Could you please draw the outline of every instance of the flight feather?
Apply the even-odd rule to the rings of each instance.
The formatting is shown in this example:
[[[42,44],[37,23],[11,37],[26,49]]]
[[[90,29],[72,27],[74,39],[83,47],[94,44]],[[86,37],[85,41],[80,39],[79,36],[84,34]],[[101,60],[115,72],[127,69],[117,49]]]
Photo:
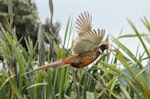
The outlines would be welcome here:
[[[91,23],[92,18],[89,14],[88,12],[83,12],[85,13],[81,13],[81,14],[77,20],[76,24],[77,24],[76,28],[78,33],[78,35],[74,43],[72,51],[73,54],[78,54],[86,51],[93,50],[98,47],[102,40],[104,36],[105,32],[105,30],[101,29],[103,30],[98,29],[96,30],[92,30]]]

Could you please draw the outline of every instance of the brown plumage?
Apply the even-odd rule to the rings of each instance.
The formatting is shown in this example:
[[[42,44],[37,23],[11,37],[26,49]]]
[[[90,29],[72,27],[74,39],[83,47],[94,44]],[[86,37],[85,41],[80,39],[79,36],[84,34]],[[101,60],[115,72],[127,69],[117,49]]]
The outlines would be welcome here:
[[[98,29],[96,30],[92,30],[91,22],[92,18],[89,14],[88,12],[83,12],[85,13],[81,13],[81,15],[77,18],[76,25],[77,25],[76,27],[78,34],[78,35],[73,45],[72,51],[72,55],[68,57],[63,58],[59,60],[46,65],[40,67],[35,70],[32,71],[34,71],[42,69],[53,68],[59,67],[63,67],[67,65],[72,65],[72,66],[77,68],[81,68],[88,65],[97,59],[100,54],[106,49],[108,49],[108,45],[104,44],[100,46],[99,45],[101,42],[104,36],[105,32],[105,30],[101,29],[103,30]]]

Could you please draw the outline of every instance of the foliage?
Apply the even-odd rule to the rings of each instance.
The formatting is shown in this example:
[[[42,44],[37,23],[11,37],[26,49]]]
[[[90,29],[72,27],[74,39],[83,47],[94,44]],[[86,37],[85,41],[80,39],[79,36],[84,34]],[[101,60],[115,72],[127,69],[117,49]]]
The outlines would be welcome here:
[[[37,34],[39,35],[38,42],[34,46],[30,37],[25,38],[26,43],[28,52],[20,45],[20,42],[16,36],[16,32],[13,28],[12,33],[14,35],[10,35],[2,26],[1,29],[2,34],[1,41],[1,52],[5,60],[3,64],[4,68],[1,72],[0,79],[0,94],[3,99],[15,99],[19,98],[20,99],[25,98],[38,99],[36,98],[45,99],[74,99],[77,97],[83,99],[102,99],[106,98],[111,99],[133,99],[131,98],[149,99],[150,95],[150,84],[149,86],[150,81],[149,62],[150,55],[149,48],[146,44],[150,44],[150,39],[148,34],[144,33],[141,34],[132,21],[128,20],[129,23],[135,33],[135,34],[122,35],[117,38],[111,36],[112,43],[109,51],[104,54],[102,54],[100,58],[94,63],[93,63],[91,68],[87,67],[80,69],[75,69],[70,66],[62,68],[56,69],[51,69],[40,71],[35,72],[31,74],[24,75],[24,73],[35,68],[40,64],[41,60],[44,64],[45,61],[50,61],[49,56],[50,52],[46,53],[45,50],[45,46],[42,46],[43,41],[41,34]],[[137,37],[141,43],[144,51],[141,55],[137,47],[137,55],[133,54],[131,50],[127,46],[123,45],[119,40],[123,38],[129,40],[127,39],[131,37]],[[59,45],[61,44],[54,44],[55,48],[54,49],[57,54],[57,59],[64,57],[69,55],[70,50],[66,51]],[[67,24],[66,29],[64,45],[68,45],[69,42],[73,42],[73,40],[70,36],[72,32],[70,31],[72,27],[72,22],[69,20]],[[149,30],[150,26],[148,20],[145,18],[141,19],[145,26]],[[49,33],[45,32],[44,36],[49,42]],[[36,49],[41,49],[38,53],[38,58],[36,55]],[[40,53],[43,53],[42,59],[39,61]],[[121,65],[124,69],[117,68]],[[39,27],[39,31],[42,31],[42,28]],[[9,24],[5,25],[9,28]],[[108,38],[106,40],[108,43]],[[44,32],[37,32],[42,33]],[[144,62],[147,61],[147,63]]]
[[[92,63],[90,67],[85,67],[80,69],[76,69],[70,66],[62,68],[58,68],[39,71],[28,74],[23,74],[38,67],[47,62],[51,63],[50,62],[63,57],[69,56],[71,52],[69,45],[73,43],[74,39],[73,38],[74,36],[72,31],[73,25],[70,17],[67,23],[63,44],[58,37],[58,32],[61,24],[53,24],[53,5],[52,0],[49,0],[50,9],[51,15],[50,22],[48,19],[46,25],[39,24],[39,26],[35,25],[36,15],[35,10],[32,12],[32,7],[35,8],[34,4],[31,8],[30,12],[34,13],[32,17],[28,17],[28,14],[23,17],[17,18],[12,18],[11,9],[9,15],[1,11],[0,15],[7,17],[11,17],[8,23],[7,18],[4,23],[0,28],[1,35],[0,40],[1,44],[0,48],[0,52],[3,58],[1,62],[3,69],[0,73],[0,94],[2,99],[29,99],[27,98],[34,99],[77,99],[133,99],[149,99],[150,95],[150,77],[149,79],[150,74],[149,70],[150,54],[149,49],[150,39],[149,34],[150,30],[150,26],[149,22],[145,17],[141,20],[144,25],[148,31],[148,33],[141,33],[139,31],[131,20],[128,21],[135,34],[120,35],[119,37],[114,37],[106,38],[105,43],[111,41],[109,50],[103,54],[101,56],[96,62]],[[24,37],[26,49],[20,44],[22,39],[16,36],[18,32],[22,32],[18,27],[19,22],[26,21],[28,22],[30,19],[35,18],[31,23],[33,22],[28,28],[32,25],[38,28],[38,34],[35,41],[31,39],[33,36],[28,36]],[[139,52],[139,47],[137,47],[136,55],[126,46],[121,42],[121,39],[126,39],[127,41],[130,37],[134,37],[138,38],[143,48],[143,52]],[[20,8],[24,12],[26,6],[30,6],[31,1],[27,2],[23,0],[15,0],[13,1],[25,5]],[[6,11],[7,10],[7,6],[6,0],[4,2],[0,1],[0,3],[3,3],[1,7]],[[51,50],[45,51],[47,49],[47,45],[45,45],[45,41],[49,42]],[[16,23],[16,29],[11,26]],[[11,8],[11,0],[9,0],[9,5]],[[25,20],[20,21],[19,18],[24,18]],[[28,30],[23,32],[29,34]],[[19,11],[19,15],[24,13],[20,12]]]
[[[29,36],[33,39],[34,43],[36,42],[37,38],[38,20],[39,19],[38,16],[37,10],[36,6],[32,0],[0,0],[0,5],[1,3],[0,10],[0,21],[1,25],[5,26],[3,25],[6,25],[2,23],[4,23],[3,20],[9,20],[10,22],[11,28],[10,28],[11,30],[14,26],[15,27],[17,31],[16,30],[16,34],[19,40],[22,37],[27,36],[25,37]],[[24,40],[21,42],[24,46],[25,45],[25,41]]]
[[[33,44],[35,44],[37,40],[38,29],[38,25],[41,24],[37,21],[39,21],[37,10],[35,3],[31,0],[0,0],[0,5],[1,3],[0,10],[0,25],[1,25],[5,28],[7,28],[4,23],[5,23],[4,20],[9,21],[10,23],[10,28],[6,30],[10,33],[11,33],[12,29],[15,28],[17,30],[16,33],[18,39],[20,39],[20,44],[24,45],[22,46],[26,48],[27,48],[25,39],[22,37],[26,37],[30,36],[30,37],[33,42]],[[57,59],[56,58],[56,52],[52,51],[54,50],[52,49],[54,44],[52,43],[57,43],[57,44],[62,41],[60,40],[59,36],[60,22],[53,23],[52,20],[52,16],[50,21],[47,17],[46,22],[47,23],[42,24],[42,30],[43,28],[45,32],[49,33],[49,39],[52,39],[50,40],[44,39],[46,42],[47,43],[51,46],[50,51],[51,51],[50,58],[54,58],[53,60]]]

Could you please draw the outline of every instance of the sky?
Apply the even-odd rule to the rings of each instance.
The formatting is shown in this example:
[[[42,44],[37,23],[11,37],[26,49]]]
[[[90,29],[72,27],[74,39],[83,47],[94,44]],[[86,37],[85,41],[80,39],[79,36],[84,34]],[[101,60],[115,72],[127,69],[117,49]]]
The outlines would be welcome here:
[[[149,19],[150,19],[150,10],[149,12],[150,6],[150,0],[53,0],[54,8],[54,22],[59,21],[61,24],[60,36],[62,37],[61,39],[63,40],[63,34],[64,36],[65,28],[69,17],[70,15],[74,22],[74,24],[76,19],[80,14],[81,12],[88,11],[92,16],[92,24],[93,28],[98,28],[107,30],[106,31],[106,35],[111,35],[115,37],[118,37],[122,29],[122,34],[125,34],[134,33],[129,24],[127,20],[127,19],[131,19],[139,30],[141,32],[149,33],[148,32],[140,20],[140,18],[143,18],[144,16]],[[38,11],[40,18],[41,22],[44,23],[46,18],[50,18],[49,3],[49,1],[47,0],[35,0],[35,1],[37,5]],[[134,51],[134,53],[137,48],[137,44],[138,46],[139,42],[136,38],[132,38],[130,39],[123,39],[122,42]]]

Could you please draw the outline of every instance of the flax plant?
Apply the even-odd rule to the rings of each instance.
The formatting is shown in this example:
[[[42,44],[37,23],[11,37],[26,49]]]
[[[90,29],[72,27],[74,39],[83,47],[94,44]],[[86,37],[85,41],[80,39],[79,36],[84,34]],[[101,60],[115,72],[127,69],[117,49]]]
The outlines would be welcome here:
[[[43,31],[42,26],[39,26],[39,30],[38,35],[39,35],[38,40],[34,46],[30,37],[26,37],[18,39],[15,33],[17,30],[11,28],[9,22],[5,20],[5,28],[1,26],[0,30],[2,34],[0,38],[1,48],[0,46],[0,51],[2,58],[3,68],[0,74],[0,94],[2,99],[39,99],[37,98],[44,99],[106,99],[104,98],[111,99],[149,99],[150,95],[150,77],[149,79],[150,74],[149,70],[150,54],[149,49],[150,39],[149,35],[150,27],[149,21],[144,17],[141,21],[149,33],[141,33],[139,29],[137,29],[135,24],[130,20],[128,20],[129,24],[133,30],[134,34],[121,35],[117,37],[110,36],[112,37],[106,39],[106,42],[111,41],[110,47],[108,51],[102,54],[100,58],[89,66],[80,69],[76,69],[70,66],[59,68],[45,70],[41,70],[28,74],[24,74],[24,73],[34,69],[43,64],[49,63],[51,62],[50,57],[51,52],[48,50],[46,50],[47,47],[44,41],[44,39],[50,42],[51,40],[51,35]],[[71,53],[71,48],[68,44],[72,45],[74,39],[73,22],[69,17],[66,27],[63,43],[59,42],[53,44],[53,49],[56,53],[56,58],[58,59],[69,56]],[[139,48],[137,45],[137,50],[135,54],[126,46],[119,40],[123,39],[127,39],[133,37],[138,38],[141,45],[143,49],[143,52],[139,52]],[[24,48],[20,43],[22,39],[25,39],[26,44],[27,48]],[[121,66],[122,68],[118,68]]]

